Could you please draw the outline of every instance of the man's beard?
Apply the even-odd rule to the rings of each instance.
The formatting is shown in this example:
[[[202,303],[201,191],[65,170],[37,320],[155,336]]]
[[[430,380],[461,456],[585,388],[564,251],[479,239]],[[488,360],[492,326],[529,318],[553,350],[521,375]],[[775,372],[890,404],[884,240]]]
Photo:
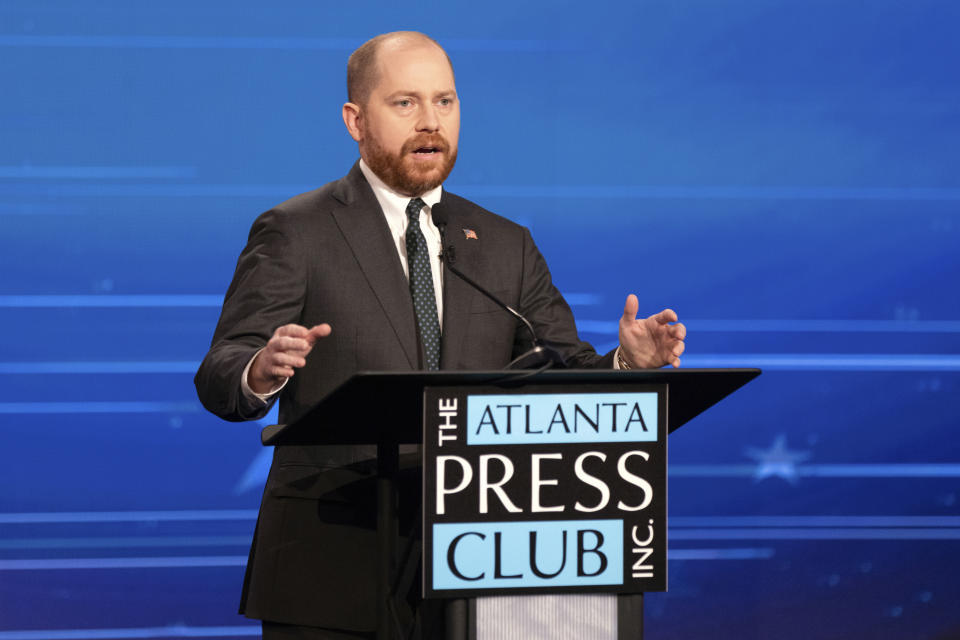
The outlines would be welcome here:
[[[364,160],[373,172],[391,188],[399,193],[413,197],[422,195],[442,184],[451,172],[456,160],[457,154],[455,148],[451,153],[450,146],[444,138],[437,134],[423,134],[410,139],[402,147],[399,155],[392,154],[381,146],[376,139],[369,138]],[[442,154],[442,163],[431,162],[427,166],[423,166],[411,156],[416,150],[424,147],[433,148]]]

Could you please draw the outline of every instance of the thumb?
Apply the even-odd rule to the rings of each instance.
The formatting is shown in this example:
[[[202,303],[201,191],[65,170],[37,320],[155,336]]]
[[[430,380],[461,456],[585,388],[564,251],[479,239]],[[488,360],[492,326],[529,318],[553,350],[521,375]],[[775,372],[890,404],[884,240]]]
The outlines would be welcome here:
[[[309,331],[306,337],[311,346],[319,339],[327,336],[331,334],[332,330],[331,325],[324,323],[312,327]]]
[[[639,307],[639,302],[637,296],[633,294],[629,294],[626,299],[622,319],[628,321],[632,321],[636,320],[637,314]]]

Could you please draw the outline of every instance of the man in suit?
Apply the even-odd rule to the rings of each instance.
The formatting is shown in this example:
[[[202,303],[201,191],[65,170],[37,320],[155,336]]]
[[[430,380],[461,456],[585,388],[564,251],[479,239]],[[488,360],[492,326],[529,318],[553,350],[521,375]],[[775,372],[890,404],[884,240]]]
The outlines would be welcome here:
[[[572,368],[639,368],[678,365],[686,331],[671,310],[637,320],[637,297],[629,295],[620,324],[620,348],[602,356],[578,338],[571,311],[553,284],[545,262],[526,229],[441,189],[456,160],[460,114],[451,62],[437,42],[417,32],[400,32],[378,36],[353,53],[348,64],[348,101],[343,108],[343,120],[362,158],[343,178],[277,206],[256,219],[227,294],[211,347],[195,378],[203,406],[227,420],[258,419],[279,398],[281,423],[293,422],[351,375],[359,370],[402,371],[421,369],[477,370],[501,368],[531,345],[528,333],[510,316],[446,269],[440,260],[441,239],[429,213],[442,200],[448,215],[446,246],[454,245],[458,268],[529,318],[541,339],[559,350]],[[277,447],[265,490],[244,583],[241,612],[264,621],[264,637],[368,638],[376,625],[373,451],[363,447]]]

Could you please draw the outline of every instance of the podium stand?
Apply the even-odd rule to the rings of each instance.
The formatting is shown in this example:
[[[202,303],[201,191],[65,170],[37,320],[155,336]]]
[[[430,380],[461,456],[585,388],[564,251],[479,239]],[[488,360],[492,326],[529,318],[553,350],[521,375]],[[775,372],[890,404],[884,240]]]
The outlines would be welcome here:
[[[624,397],[643,399],[644,394],[655,399],[645,424],[639,404],[633,404],[633,415],[623,410],[618,431],[616,407],[629,404],[605,402],[604,408],[612,408],[612,424],[607,425],[607,433],[600,436],[600,404],[590,421],[590,413],[568,407],[567,414],[577,411],[596,434],[585,428],[581,432],[596,442],[611,443],[615,447],[634,446],[634,437],[623,425],[625,419],[633,422],[635,434],[652,446],[659,440],[663,453],[660,464],[665,491],[666,473],[666,436],[760,374],[758,369],[661,369],[636,371],[582,370],[381,373],[361,371],[342,384],[295,423],[265,427],[260,435],[264,446],[377,444],[377,517],[379,562],[377,639],[388,640],[398,637],[392,598],[397,578],[403,567],[398,566],[398,546],[399,542],[396,481],[399,465],[399,445],[423,443],[429,424],[437,424],[436,409],[429,420],[425,398],[429,396],[434,406],[439,392],[457,407],[456,396],[462,401],[463,413],[456,419],[466,423],[466,403],[478,406],[484,398],[577,398],[614,398],[606,391],[614,391]],[[549,581],[517,583],[518,589],[486,585],[474,593],[480,595],[546,593],[573,593],[599,590],[609,594],[602,609],[610,619],[611,638],[642,638],[642,593],[636,592],[636,584],[631,588],[609,580],[583,584],[574,578],[551,588]],[[526,436],[519,427],[498,428],[491,413],[479,420],[475,417],[470,437],[476,441],[456,443],[450,445],[480,444],[483,451],[497,451],[502,438],[504,452],[528,449],[534,435],[556,430],[556,439],[543,440],[568,447],[578,427],[570,428],[558,403],[548,429],[541,420],[538,431],[530,426],[531,404],[499,404],[487,406],[526,408]],[[431,558],[425,555],[424,589],[429,597],[456,597],[447,608],[447,638],[462,640],[477,638],[477,610],[497,611],[497,607],[478,607],[466,581],[449,587],[434,579]],[[653,504],[662,533],[662,543],[657,545],[662,571],[656,577],[657,590],[666,590],[666,494]],[[580,564],[586,544],[595,544],[595,548],[586,548],[586,553],[604,557],[600,565],[629,577],[628,558],[619,556],[622,565],[608,567],[607,557],[598,551],[605,538],[599,531],[592,531],[592,542],[583,543],[585,536],[577,532]],[[527,521],[483,523],[485,519],[516,520],[513,513],[499,518],[475,513],[473,529],[489,524],[505,526],[505,532],[496,532],[497,554],[501,553],[499,538],[518,526],[535,524]],[[433,497],[456,499],[454,486],[438,488],[436,477],[425,473],[425,495],[434,514]],[[534,483],[536,491],[559,481],[540,480],[540,457],[560,461],[562,453],[538,454],[532,478],[528,468],[516,475]],[[646,482],[626,469],[628,455],[650,457],[642,451],[628,451],[619,461],[621,476],[637,487]],[[462,456],[441,456],[453,460],[462,467],[460,482],[466,487],[468,475],[473,478],[472,463]],[[592,463],[607,459],[603,452],[587,451],[576,460],[579,466],[590,455]],[[530,531],[530,562],[536,565],[536,532]],[[445,556],[450,567],[454,568],[455,545],[451,545]],[[524,511],[499,493],[508,511]],[[427,447],[427,461],[432,465],[437,462],[436,450],[430,458],[433,437]],[[566,564],[568,531],[563,531],[563,570]],[[459,538],[472,534],[474,541],[488,537],[483,532],[466,531]],[[434,528],[424,527],[425,540],[432,546]],[[577,576],[598,576],[577,564]],[[598,511],[599,507],[585,506],[577,502],[577,511]],[[502,576],[497,555],[497,578],[520,578],[519,574]],[[548,522],[556,533],[558,525],[569,525],[578,521]],[[598,479],[588,475],[586,481],[596,490]],[[621,503],[623,510],[634,511],[642,507]],[[483,457],[505,460],[508,456],[491,454]],[[616,522],[608,519],[591,521],[594,525]],[[619,541],[629,548],[630,542],[624,534]],[[483,426],[487,431],[487,440],[480,442]],[[577,467],[578,478],[583,480],[584,468]],[[631,574],[649,578],[654,572]],[[451,418],[441,411],[449,426]],[[540,511],[562,510],[548,507]],[[510,477],[515,466],[510,462]],[[474,569],[473,574],[486,575]]]

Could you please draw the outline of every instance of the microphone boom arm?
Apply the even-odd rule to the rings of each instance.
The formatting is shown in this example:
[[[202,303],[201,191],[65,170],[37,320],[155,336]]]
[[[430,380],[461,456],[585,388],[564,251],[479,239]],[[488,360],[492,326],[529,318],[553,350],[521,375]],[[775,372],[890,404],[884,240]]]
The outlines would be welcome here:
[[[432,209],[432,217],[441,235],[441,261],[451,272],[481,293],[499,307],[504,309],[518,320],[525,326],[531,337],[533,347],[510,362],[505,369],[526,369],[547,368],[552,366],[566,368],[566,363],[562,355],[556,350],[545,345],[538,337],[531,323],[519,312],[499,299],[472,279],[453,266],[455,259],[453,245],[447,246],[445,234],[447,219],[441,203],[437,203]]]

